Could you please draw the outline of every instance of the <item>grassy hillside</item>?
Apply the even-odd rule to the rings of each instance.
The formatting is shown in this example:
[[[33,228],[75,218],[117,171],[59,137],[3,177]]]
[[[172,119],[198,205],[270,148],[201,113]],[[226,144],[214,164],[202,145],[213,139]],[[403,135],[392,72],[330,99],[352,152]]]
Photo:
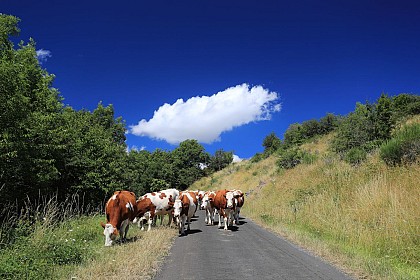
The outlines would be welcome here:
[[[416,164],[408,166],[389,167],[380,160],[377,152],[372,153],[365,162],[357,166],[352,166],[339,159],[336,154],[329,152],[328,144],[332,137],[331,133],[310,143],[304,144],[301,148],[316,156],[312,164],[301,164],[292,169],[285,170],[277,168],[275,155],[256,163],[248,161],[235,164],[209,177],[197,182],[191,187],[197,189],[208,189],[239,188],[248,194],[241,214],[260,224],[308,248],[358,276],[373,279],[420,279],[419,257],[420,253],[420,166]],[[410,122],[420,122],[418,117]]]

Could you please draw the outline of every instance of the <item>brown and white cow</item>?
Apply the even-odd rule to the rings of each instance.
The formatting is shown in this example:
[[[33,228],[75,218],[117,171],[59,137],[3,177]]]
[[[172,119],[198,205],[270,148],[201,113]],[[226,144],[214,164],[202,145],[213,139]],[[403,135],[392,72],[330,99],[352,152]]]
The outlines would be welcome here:
[[[150,221],[153,221],[155,214],[156,208],[154,204],[152,202],[150,198],[146,197],[143,196],[136,201],[136,206],[137,210],[136,217],[133,221],[133,223],[138,223],[140,228],[141,225],[141,230],[144,230],[144,221],[149,221],[149,223],[148,232],[151,228],[151,223]]]
[[[235,204],[234,220],[234,224],[239,225],[239,216],[241,208],[244,204],[244,195],[242,191],[240,190],[232,190],[233,194],[234,194]]]
[[[191,219],[194,215],[197,209],[198,205],[198,201],[196,196],[194,192],[185,191],[180,193],[179,198],[175,200],[174,207],[174,216],[177,222],[180,235],[184,235],[185,231],[185,223],[187,223],[187,230],[190,231],[190,225]]]
[[[212,191],[206,191],[202,200],[201,209],[206,211],[205,216],[205,223],[209,225],[213,225],[214,221],[215,210],[214,203],[214,199],[216,195],[216,192]]]
[[[220,190],[216,192],[216,195],[214,201],[214,207],[218,210],[219,214],[219,221],[218,225],[220,229],[221,225],[221,218],[223,215],[224,223],[224,230],[228,230],[228,224],[229,226],[233,224],[233,217],[235,209],[235,201],[233,192],[229,191],[225,189],[226,190]]]
[[[199,190],[196,195],[198,202],[198,207],[200,208],[202,204],[203,199],[206,192],[201,190]]]
[[[137,210],[136,207],[136,198],[134,192],[124,191],[116,191],[106,204],[105,208],[106,220],[106,225],[102,221],[100,225],[104,228],[105,242],[105,246],[111,246],[117,235],[119,234],[121,242],[125,241],[129,227],[129,223],[135,219]]]
[[[137,200],[137,207],[140,208],[140,203],[142,208],[152,207],[148,204],[153,204],[154,208],[153,212],[151,211],[147,216],[149,216],[148,221],[148,231],[150,231],[153,221],[156,216],[163,216],[167,214],[169,215],[168,226],[171,224],[173,217],[173,206],[175,201],[179,195],[179,191],[175,189],[168,189],[156,192],[148,193],[144,195]],[[142,214],[143,210],[138,209],[139,213],[138,213],[136,221],[140,219],[145,215],[148,210]],[[141,201],[145,199],[148,199],[142,203]],[[161,219],[161,225],[163,220]]]

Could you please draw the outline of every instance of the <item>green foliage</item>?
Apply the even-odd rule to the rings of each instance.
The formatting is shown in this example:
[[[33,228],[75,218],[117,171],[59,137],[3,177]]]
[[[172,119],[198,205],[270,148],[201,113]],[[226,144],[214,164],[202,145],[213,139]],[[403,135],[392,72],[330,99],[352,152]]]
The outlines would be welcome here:
[[[344,160],[349,163],[353,165],[355,165],[359,164],[364,161],[367,157],[367,152],[361,148],[357,147],[350,149],[345,155]]]
[[[382,94],[375,104],[365,104],[357,103],[355,111],[351,113],[341,121],[337,129],[337,133],[331,144],[332,149],[348,158],[358,161],[356,158],[363,157],[361,149],[368,152],[377,147],[384,141],[391,138],[391,132],[397,123],[401,121],[405,118],[413,114],[420,112],[420,97],[415,95],[403,94],[390,98],[386,94]]]
[[[333,141],[332,144],[333,149],[337,152],[344,152],[356,147],[359,147],[372,140],[373,140],[374,130],[374,125],[370,116],[370,107],[361,103],[357,103],[355,111],[349,114],[341,123],[337,130],[337,135]]]
[[[303,154],[301,150],[297,148],[288,148],[290,149],[283,150],[279,152],[279,158],[276,163],[280,168],[289,169],[290,169],[301,163],[302,161]]]
[[[76,265],[80,264],[89,259],[94,255],[98,246],[103,246],[102,237],[98,232],[99,219],[92,217],[86,217],[84,218],[72,219],[65,224],[57,225],[53,227],[40,224],[33,226],[30,235],[19,237],[15,243],[0,251],[0,279],[53,279],[55,271],[61,266]]]
[[[281,140],[276,136],[274,132],[272,132],[272,133],[265,137],[263,141],[264,153],[267,156],[272,154],[280,148],[282,144]]]
[[[208,165],[210,155],[205,151],[203,146],[199,144],[196,140],[184,140],[172,153],[174,163],[174,167],[178,172],[176,178],[176,182],[175,186],[180,189],[183,190],[187,188],[195,181],[201,178],[206,175],[204,169],[203,171],[202,165]]]
[[[296,123],[289,126],[284,135],[284,143],[286,147],[296,146],[306,142],[315,136],[319,135],[323,135],[328,133],[332,131],[337,127],[340,122],[340,118],[339,117],[329,113],[318,121],[314,119],[303,122],[302,124]]]
[[[251,158],[250,162],[252,163],[256,163],[264,159],[265,157],[263,153],[257,153]]]
[[[393,112],[392,117],[394,122],[398,122],[399,120],[403,119],[408,116],[417,115],[415,114],[420,114],[420,97],[419,95],[407,94],[403,93],[405,94],[400,94],[392,98],[392,106]]]
[[[224,149],[220,149],[215,152],[214,156],[211,156],[209,160],[208,169],[212,172],[216,172],[221,170],[228,166],[228,165],[232,163],[233,159],[233,153],[231,152],[226,152],[222,150]]]
[[[153,192],[159,191],[161,190],[168,189],[169,187],[168,183],[164,180],[160,179],[152,179],[150,185],[150,191]]]
[[[63,266],[78,265],[89,259],[96,254],[97,246],[103,246],[99,223],[104,217],[85,216],[80,218],[80,201],[75,198],[61,202],[57,201],[57,197],[50,198],[46,197],[41,199],[39,205],[33,205],[27,204],[19,216],[9,216],[0,226],[0,243],[5,246],[0,247],[0,279],[54,279],[55,270]],[[5,236],[3,232],[8,232],[10,236]]]
[[[414,124],[406,126],[401,130],[396,133],[392,139],[382,145],[380,149],[380,155],[381,159],[385,161],[389,165],[393,166],[403,164],[409,164],[414,163],[418,160],[420,153],[420,124]]]

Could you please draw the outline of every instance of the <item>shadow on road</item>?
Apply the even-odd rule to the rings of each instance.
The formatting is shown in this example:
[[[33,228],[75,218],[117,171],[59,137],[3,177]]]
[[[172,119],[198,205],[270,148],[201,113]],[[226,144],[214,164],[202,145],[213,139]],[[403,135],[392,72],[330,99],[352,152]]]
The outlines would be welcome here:
[[[179,237],[187,236],[193,234],[200,233],[203,231],[199,229],[192,229],[190,230],[185,230],[184,234],[183,235],[179,235]]]

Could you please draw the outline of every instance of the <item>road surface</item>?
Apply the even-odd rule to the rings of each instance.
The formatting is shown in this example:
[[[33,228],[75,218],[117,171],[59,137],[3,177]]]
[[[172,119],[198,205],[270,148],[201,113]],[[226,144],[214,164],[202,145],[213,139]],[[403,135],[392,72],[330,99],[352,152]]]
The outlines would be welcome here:
[[[229,280],[238,279],[242,280],[253,279],[261,279],[292,280],[297,279],[348,280],[353,279],[341,271],[317,257],[264,229],[247,219],[241,218],[239,226],[227,231],[218,228],[216,218],[216,225],[208,226],[204,223],[205,211],[197,211],[196,215],[191,224],[191,231],[185,236],[178,237],[165,260],[160,270],[154,278],[156,280],[193,279],[208,280],[217,279]]]

